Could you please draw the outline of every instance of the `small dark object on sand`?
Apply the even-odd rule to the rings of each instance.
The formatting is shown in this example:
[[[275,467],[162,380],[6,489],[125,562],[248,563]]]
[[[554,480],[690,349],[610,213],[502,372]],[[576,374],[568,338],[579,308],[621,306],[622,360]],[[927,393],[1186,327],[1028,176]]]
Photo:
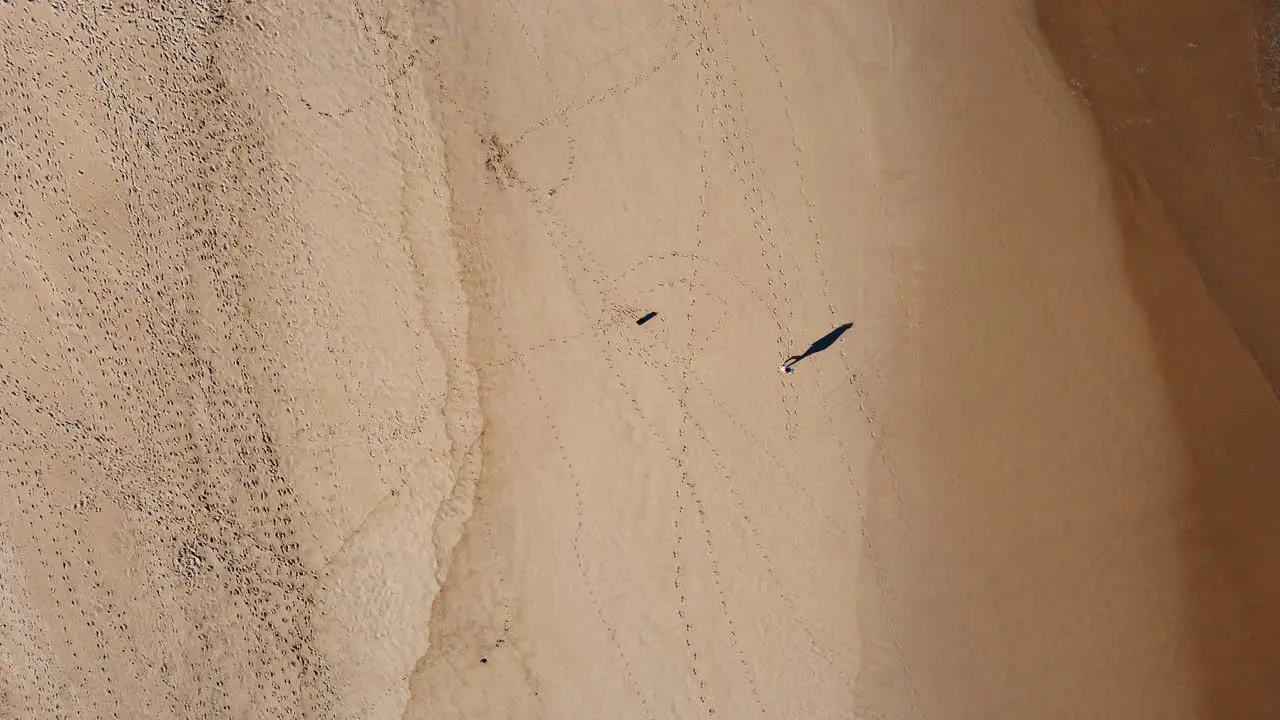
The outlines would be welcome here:
[[[650,320],[655,317],[656,317],[657,313],[652,311],[635,321],[637,325],[642,325]]]

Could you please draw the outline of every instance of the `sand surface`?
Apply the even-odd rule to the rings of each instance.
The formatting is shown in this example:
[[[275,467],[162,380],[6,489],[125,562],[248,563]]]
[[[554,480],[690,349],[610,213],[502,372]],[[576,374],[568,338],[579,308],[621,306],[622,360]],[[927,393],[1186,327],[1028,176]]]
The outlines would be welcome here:
[[[1280,10],[1264,0],[737,0],[559,3],[483,0],[9,1],[0,13],[0,718],[637,718],[1139,718],[1280,717],[1280,331]],[[782,375],[778,365],[849,322],[844,334]]]

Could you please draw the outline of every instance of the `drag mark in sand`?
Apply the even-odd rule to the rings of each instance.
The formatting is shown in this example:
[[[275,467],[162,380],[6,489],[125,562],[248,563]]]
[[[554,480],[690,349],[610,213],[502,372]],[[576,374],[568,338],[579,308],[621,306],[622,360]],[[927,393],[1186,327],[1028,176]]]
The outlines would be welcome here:
[[[683,576],[681,554],[689,520],[689,500],[693,501],[702,530],[703,544],[712,564],[712,579],[739,662],[743,666],[744,677],[757,708],[763,713],[763,708],[752,670],[746,660],[745,653],[738,643],[738,634],[726,594],[720,579],[719,561],[716,557],[715,542],[707,522],[707,510],[695,487],[687,462],[688,440],[684,436],[693,421],[685,405],[682,410],[680,449],[666,448],[666,453],[681,473],[680,483],[675,487],[677,510],[676,530],[677,534],[673,557],[677,562],[675,584],[680,602],[676,612],[687,633],[692,631],[692,619],[689,615],[682,582],[689,582]],[[565,264],[566,257],[561,256],[561,264],[571,285],[576,285],[575,277],[599,277],[598,265],[585,260],[586,251],[581,244],[570,237],[536,192],[525,188],[545,219],[565,246],[576,250],[580,260],[584,263],[575,274]],[[715,706],[707,705],[706,682],[699,667],[700,656],[689,635],[686,639],[693,664],[692,671],[704,694],[700,696],[710,715],[715,715]],[[691,380],[689,366],[696,356],[692,349],[696,335],[692,334],[680,364],[684,381],[677,402],[685,403],[684,395]],[[615,382],[629,400],[637,418],[642,419],[646,416],[610,358],[605,355]],[[733,273],[712,262],[710,266],[734,277],[736,283],[753,297],[767,310],[768,306],[750,287]],[[708,262],[696,252],[687,255],[676,253],[694,261],[695,268]],[[686,283],[692,288],[704,287],[705,283],[694,278]],[[700,116],[700,126],[705,136],[705,113]],[[654,256],[641,263],[657,261],[663,258]],[[822,647],[822,642],[813,637],[815,647]],[[605,336],[606,345],[612,349],[613,343]],[[601,292],[602,298],[612,293],[611,287],[607,292]],[[628,274],[640,266],[637,265],[622,274]],[[691,309],[687,317],[692,321],[694,314]],[[607,284],[613,286],[622,275]],[[659,434],[653,435],[665,446]],[[696,304],[696,299],[691,298],[689,306]],[[600,286],[601,280],[592,281]],[[703,160],[705,164],[705,139]]]
[[[545,419],[547,429],[558,452],[559,459],[573,489],[575,508],[575,524],[571,538],[571,542],[583,588],[615,652],[623,671],[625,681],[642,708],[644,716],[652,720],[654,716],[648,699],[638,686],[630,663],[618,640],[616,628],[606,619],[602,603],[595,591],[588,569],[588,563],[582,549],[585,509],[581,476],[577,470],[564,444],[562,434],[552,415],[547,399],[533,373],[526,367],[529,386],[537,397],[540,413]]]
[[[516,133],[512,142],[513,146],[520,144],[534,133],[554,123],[563,121],[571,115],[587,108],[607,101],[621,94],[631,91],[653,77],[676,60],[692,43],[691,39],[672,44],[661,58],[633,76],[606,89],[576,100],[571,101],[552,114]]]
[[[532,373],[527,368],[526,351],[518,351],[503,362],[526,366],[526,377],[540,404],[540,415],[546,418],[547,425],[574,488],[575,520],[572,543],[580,575],[590,602],[614,650],[623,671],[624,678],[633,696],[637,698],[647,718],[654,718],[650,702],[637,683],[631,664],[619,641],[616,627],[607,617],[603,604],[596,594],[587,569],[589,565],[580,541],[584,530],[585,507],[581,479],[564,444],[559,428],[554,422],[546,396]],[[548,195],[529,185],[513,170],[507,174],[500,163],[488,163],[491,176],[503,175],[526,195],[530,203],[564,244],[586,253],[580,244],[571,242],[569,235],[550,208]],[[568,338],[552,339],[548,344],[562,344],[584,334],[593,334],[608,326],[630,325],[631,310],[616,311],[604,314],[588,328]],[[584,309],[589,307],[557,244],[557,253],[561,268],[576,300]],[[585,267],[600,266],[578,255]],[[600,282],[598,278],[593,280],[598,292]],[[588,271],[582,275],[591,279],[592,274]]]
[[[744,299],[758,307],[755,317],[772,318],[773,345],[779,352],[790,352],[792,340],[784,331],[783,301],[795,288],[786,259],[778,242],[780,211],[777,196],[762,189],[764,174],[742,117],[747,112],[740,88],[723,76],[734,64],[717,53],[711,35],[721,31],[705,14],[681,13],[679,23],[689,31],[687,38],[676,38],[677,47],[696,47],[699,81],[698,115],[703,183],[695,251],[650,254],[611,278],[582,237],[576,237],[558,217],[552,201],[569,189],[569,173],[555,188],[538,187],[522,179],[509,152],[538,128],[566,118],[584,102],[576,100],[513,137],[489,142],[490,175],[502,188],[521,190],[544,223],[572,295],[585,311],[586,323],[579,329],[512,352],[488,367],[523,366],[532,351],[554,351],[576,341],[602,341],[612,381],[630,403],[635,418],[649,427],[651,436],[661,443],[679,474],[673,490],[678,526],[673,554],[678,563],[676,610],[688,638],[706,636],[689,612],[684,590],[699,578],[690,577],[682,555],[688,553],[707,554],[711,566],[710,581],[743,671],[743,683],[760,711],[764,711],[756,684],[757,670],[749,664],[739,636],[740,615],[732,611],[734,599],[721,579],[716,537],[689,450],[700,445],[710,450],[714,466],[729,484],[735,475],[715,450],[703,427],[692,417],[688,402],[695,386],[712,395],[692,366],[700,354],[722,329],[724,322],[709,328],[703,300],[714,299],[729,307],[740,307]],[[712,119],[722,145],[730,146],[730,175],[740,183],[768,283],[767,300],[736,273],[702,256],[703,221],[707,218],[708,123]],[[655,306],[644,294],[659,288],[687,289],[685,321],[690,323],[689,338],[674,349],[675,361],[667,364],[638,354],[625,339],[634,326],[634,308]],[[648,421],[619,362],[627,355],[664,374],[682,414],[677,438],[665,437]],[[756,548],[786,607],[799,609],[773,568],[762,535],[751,518],[745,500],[731,488],[734,504],[754,533]],[[706,692],[705,674],[714,663],[690,642],[690,652],[708,716],[722,710]],[[832,666],[845,654],[831,648],[802,623],[816,656]],[[787,436],[796,436],[799,420],[796,392],[783,389]],[[644,279],[668,261],[685,266],[682,277]],[[616,647],[619,635],[607,618],[607,610],[591,590],[592,604]],[[644,285],[635,298],[616,300],[623,283]],[[577,470],[561,437],[555,441],[573,475]],[[574,552],[586,575],[588,548],[577,545]],[[580,478],[574,481],[575,501],[585,510]],[[543,388],[537,392],[549,419],[552,414]],[[630,667],[626,652],[617,648],[624,667]],[[629,88],[626,81],[611,88],[614,93]],[[580,516],[575,537],[584,532]],[[697,534],[703,540],[687,542]]]
[[[727,42],[721,42],[719,48],[711,42],[711,24],[705,21],[694,22],[696,32],[704,37],[698,53],[707,72],[706,83],[712,83],[711,97],[720,99],[712,107],[711,112],[720,130],[720,140],[728,149],[731,173],[744,188],[743,201],[747,208],[759,246],[760,261],[765,269],[769,298],[768,307],[775,328],[774,340],[778,349],[786,347],[786,327],[794,326],[794,313],[783,299],[791,297],[793,291],[787,278],[786,263],[776,240],[775,228],[766,209],[767,205],[761,186],[762,182],[750,143],[750,129],[740,127],[747,115],[738,83],[731,77],[734,67]],[[794,388],[783,385],[784,411],[787,417],[784,427],[789,439],[795,441],[797,432],[795,403],[798,399]],[[730,103],[729,98],[731,90],[737,97],[736,102]],[[786,321],[779,315],[783,306],[787,312]],[[772,214],[781,216],[775,204]]]
[[[758,527],[735,485],[733,477],[700,423],[692,417],[687,408],[683,405],[681,422],[691,424],[720,474],[744,521],[756,540],[755,546],[782,601],[799,623],[810,644],[831,667],[842,658],[847,660],[849,649],[838,653],[804,623],[796,602],[787,591],[786,585],[776,574]],[[727,596],[719,580],[719,562],[715,555],[715,542],[707,520],[707,511],[695,484],[687,472],[688,440],[683,439],[679,450],[669,446],[655,430],[651,435],[660,444],[674,465],[682,470],[682,484],[697,507],[709,558],[713,567],[713,579],[732,639],[737,637],[733,615],[729,610]],[[808,492],[804,483],[767,450],[766,444],[761,442],[700,382],[690,379],[690,387],[697,385],[706,397],[724,413],[726,418],[751,440],[751,446],[761,451],[779,472],[783,483],[807,499],[809,506],[822,515],[831,528],[843,528],[843,524],[825,512],[821,503]],[[652,428],[634,393],[615,366],[612,357],[605,355],[617,386],[630,403],[635,417]],[[736,651],[757,705],[760,703],[753,676],[742,649],[738,647]],[[603,337],[610,353],[630,354],[625,338],[618,341],[609,336]],[[677,487],[677,495],[683,523],[685,504]],[[662,369],[646,358],[641,358],[642,362],[658,370]],[[680,561],[678,549],[674,557]],[[678,575],[676,587],[680,587]]]
[[[799,183],[797,189],[806,211],[806,221],[813,244],[813,262],[822,283],[823,296],[828,299],[829,320],[838,321],[839,314],[832,302],[831,283],[826,270],[822,234],[816,218],[817,206],[810,190],[810,184],[804,165],[805,154],[792,110],[793,102],[787,90],[781,69],[753,17],[742,0],[737,0],[736,4],[758,45],[762,58],[777,81],[794,156]],[[899,505],[903,502],[896,476],[884,446],[884,437],[880,431],[877,415],[861,376],[852,366],[845,348],[842,344],[839,353],[848,383],[853,389],[877,453],[879,463],[888,477],[890,489]],[[865,489],[856,479],[856,475],[848,456],[848,448],[846,440],[833,430],[832,439],[836,443],[850,483],[857,494],[859,514],[858,522],[881,599],[888,606],[894,606],[893,595],[872,536],[867,528]],[[890,644],[908,685],[907,689],[914,714],[920,715],[920,702],[908,661],[891,614],[884,618]],[[830,428],[834,428],[835,416],[827,400],[830,391],[824,389],[820,394],[822,406]],[[892,32],[894,22],[891,17],[889,26]]]
[[[692,486],[688,464],[688,441],[687,437],[689,418],[687,407],[690,367],[694,359],[687,350],[693,347],[696,325],[694,321],[697,299],[696,295],[691,294],[686,305],[687,310],[686,321],[689,327],[689,336],[685,355],[678,364],[680,377],[677,401],[682,416],[678,425],[677,453],[674,459],[681,483],[674,486],[674,495],[677,512],[674,522],[675,540],[673,551],[673,582],[679,600],[677,615],[683,624],[685,644],[690,657],[692,675],[699,688],[698,701],[705,709],[708,717],[715,717],[715,706],[707,700],[707,684],[699,665],[698,649],[694,646],[691,620],[685,591],[681,586],[682,580],[688,581],[684,560],[681,555],[686,534],[687,506],[685,495]],[[700,154],[699,163],[699,177],[701,181],[697,205],[698,217],[695,228],[693,255],[701,255],[704,226],[708,211],[706,197],[709,181],[708,166],[708,153],[705,134],[704,84],[699,81],[699,92],[696,107],[698,126],[697,137]],[[706,62],[701,60],[703,43],[699,42],[694,52],[700,59],[697,76],[701,81]],[[691,278],[696,282],[698,266],[692,268]]]
[[[374,63],[383,73],[382,87],[371,90],[360,99],[327,109],[319,107],[304,95],[299,95],[298,100],[306,109],[320,116],[333,120],[341,120],[354,113],[364,110],[374,103],[391,95],[395,84],[410,73],[425,57],[430,47],[438,41],[434,35],[427,38],[425,46],[410,47],[407,40],[388,27],[384,21],[372,21],[359,1],[351,6],[362,39],[377,57]],[[261,19],[255,22],[259,32],[268,32]],[[263,13],[269,23],[272,19],[270,13]],[[341,22],[331,16],[325,16],[331,22]],[[402,55],[403,59],[395,60],[397,54]],[[426,12],[429,18],[431,8]]]
[[[561,243],[553,243],[560,254],[559,261],[565,277],[579,302],[586,309],[590,307],[584,300],[576,278],[583,277],[589,278],[600,298],[606,297],[600,266],[581,243],[572,239],[548,204],[547,195],[525,184],[515,172],[504,172],[502,162],[490,162],[490,174],[505,176],[524,191],[535,208]],[[686,640],[692,660],[691,670],[700,689],[699,701],[706,709],[709,716],[715,716],[715,707],[708,704],[706,680],[699,668],[699,656],[688,633],[692,630],[692,619],[689,614],[683,589],[680,584],[682,575],[680,553],[683,535],[682,522],[686,522],[682,491],[681,486],[689,482],[687,467],[680,484],[676,488],[678,515],[676,522],[677,539],[673,554],[677,564],[675,588],[679,602],[676,613],[686,632]],[[616,630],[606,618],[601,604],[591,591],[591,600],[610,638],[617,650],[633,692],[641,699],[648,712],[648,703],[635,684],[628,660],[618,644]],[[581,535],[583,511],[580,480],[575,480],[575,496],[579,506],[578,523],[575,533],[575,538]],[[561,247],[575,251],[581,272],[575,272],[569,268]],[[582,567],[583,576],[586,577],[586,559],[575,539],[575,551]],[[683,463],[681,456],[672,454],[672,458],[679,468]],[[615,313],[615,323],[620,324],[622,317]],[[564,460],[573,468],[566,451]],[[540,397],[545,404],[545,399],[538,390]],[[548,423],[552,422],[548,410]]]

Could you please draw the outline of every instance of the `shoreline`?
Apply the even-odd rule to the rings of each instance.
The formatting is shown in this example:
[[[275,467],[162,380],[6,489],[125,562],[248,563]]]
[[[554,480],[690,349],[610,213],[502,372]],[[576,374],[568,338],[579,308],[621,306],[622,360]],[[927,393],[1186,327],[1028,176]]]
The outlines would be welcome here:
[[[1124,16],[1111,18],[1095,49],[1102,61],[1078,52],[1079,39],[1097,31],[1096,18],[1055,2],[1043,7],[1041,22],[1063,67],[1081,82],[1105,148],[1114,197],[1125,233],[1125,268],[1154,334],[1162,376],[1178,422],[1181,448],[1188,459],[1176,508],[1180,577],[1188,602],[1182,620],[1188,632],[1198,717],[1260,717],[1280,713],[1280,624],[1262,609],[1280,604],[1280,583],[1269,570],[1271,557],[1280,550],[1280,531],[1271,520],[1280,509],[1280,491],[1270,479],[1280,475],[1280,455],[1273,440],[1280,431],[1280,405],[1274,393],[1280,370],[1271,318],[1280,301],[1270,278],[1280,267],[1271,239],[1280,219],[1272,201],[1278,176],[1271,170],[1279,157],[1269,79],[1274,70],[1274,20],[1259,3],[1231,2],[1201,7],[1185,2],[1155,10],[1136,5]],[[1129,66],[1152,68],[1144,73],[1106,68],[1107,56],[1121,53]],[[1152,123],[1125,123],[1134,114],[1154,115]]]

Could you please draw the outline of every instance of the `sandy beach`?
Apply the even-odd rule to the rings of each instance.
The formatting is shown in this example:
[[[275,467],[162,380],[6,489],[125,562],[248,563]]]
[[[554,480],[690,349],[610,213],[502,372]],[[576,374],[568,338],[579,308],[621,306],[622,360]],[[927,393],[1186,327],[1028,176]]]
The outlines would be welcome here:
[[[0,718],[678,719],[1280,718],[1280,331],[1280,202],[1280,6],[1263,0],[732,0],[576,4],[487,0],[10,1],[0,11]]]

